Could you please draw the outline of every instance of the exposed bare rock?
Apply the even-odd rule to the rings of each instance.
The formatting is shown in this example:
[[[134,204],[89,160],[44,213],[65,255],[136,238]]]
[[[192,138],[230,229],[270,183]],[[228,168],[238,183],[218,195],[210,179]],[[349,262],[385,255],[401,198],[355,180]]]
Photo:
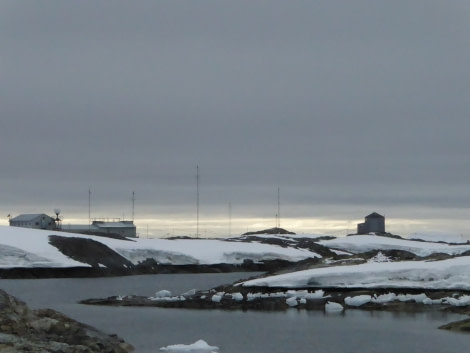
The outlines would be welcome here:
[[[22,302],[0,289],[0,352],[5,353],[18,353],[22,352],[41,353],[47,352],[68,353],[90,353],[94,352],[113,353],[127,353],[135,349],[115,335],[107,335],[91,327],[75,321],[60,313],[50,309],[31,310]]]
[[[282,228],[276,227],[274,227],[274,228],[251,232],[244,233],[243,235],[247,235],[264,234],[288,234],[295,235],[295,233],[293,232],[288,231]]]
[[[49,243],[59,249],[64,254],[77,261],[88,264],[96,268],[103,266],[110,269],[130,269],[134,267],[131,262],[102,243],[91,239],[76,237],[64,237],[55,235],[51,235],[49,238]]]

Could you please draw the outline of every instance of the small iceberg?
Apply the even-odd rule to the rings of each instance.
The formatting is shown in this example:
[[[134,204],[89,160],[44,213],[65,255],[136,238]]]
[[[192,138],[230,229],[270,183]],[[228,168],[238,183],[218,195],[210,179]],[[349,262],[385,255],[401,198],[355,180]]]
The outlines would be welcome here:
[[[368,303],[372,301],[372,297],[369,295],[357,295],[359,296],[350,297],[346,297],[344,301],[346,305],[351,306],[358,307]]]
[[[159,349],[162,351],[177,353],[181,352],[200,353],[213,353],[219,349],[218,347],[208,345],[208,343],[201,339],[192,344],[186,345],[182,344],[170,345]]]
[[[325,311],[329,313],[339,313],[343,311],[344,309],[344,308],[341,304],[334,302],[330,302],[328,301],[325,305]]]

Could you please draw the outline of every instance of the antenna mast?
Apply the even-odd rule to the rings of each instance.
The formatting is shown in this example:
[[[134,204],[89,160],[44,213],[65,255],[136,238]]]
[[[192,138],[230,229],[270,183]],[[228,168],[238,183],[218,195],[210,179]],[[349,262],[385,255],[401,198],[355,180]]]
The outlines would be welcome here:
[[[91,188],[89,188],[88,193],[88,214],[89,218],[88,216],[89,222],[89,229],[90,231],[91,221]]]
[[[135,208],[135,193],[133,190],[132,195],[132,222],[134,222],[134,218],[135,212],[134,214]]]
[[[229,237],[231,237],[231,213],[232,209],[231,200],[229,203]]]
[[[197,225],[196,236],[198,239],[199,235],[199,167],[197,164],[197,173],[196,177],[197,189]]]

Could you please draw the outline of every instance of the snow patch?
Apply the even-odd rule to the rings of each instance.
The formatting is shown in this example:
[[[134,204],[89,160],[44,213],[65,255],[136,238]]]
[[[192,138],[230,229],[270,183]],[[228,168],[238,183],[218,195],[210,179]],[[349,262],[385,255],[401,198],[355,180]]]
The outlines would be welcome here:
[[[372,263],[390,262],[392,261],[389,257],[385,256],[382,252],[378,252],[377,255],[369,259],[367,262]]]
[[[220,293],[214,294],[211,299],[213,303],[214,302],[219,303],[222,299],[224,295],[224,293],[222,292]]]
[[[242,293],[238,292],[236,293],[232,293],[231,296],[233,300],[238,301],[243,301],[244,297],[243,297]]]
[[[167,290],[161,290],[157,292],[156,291],[155,298],[161,299],[159,298],[164,298],[171,297],[172,294],[171,291]]]

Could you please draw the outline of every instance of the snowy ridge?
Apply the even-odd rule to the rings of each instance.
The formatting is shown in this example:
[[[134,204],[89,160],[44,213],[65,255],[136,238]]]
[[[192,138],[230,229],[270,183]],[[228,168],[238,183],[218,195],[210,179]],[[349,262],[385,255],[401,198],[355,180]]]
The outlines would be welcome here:
[[[158,263],[174,265],[197,264],[217,264],[222,263],[237,264],[242,263],[246,258],[255,262],[269,260],[280,259],[294,262],[315,257],[320,258],[320,255],[307,249],[299,249],[291,247],[283,247],[276,245],[245,242],[233,242],[211,239],[180,239],[176,240],[160,239],[145,239],[139,238],[129,241],[96,236],[53,231],[48,231],[14,227],[0,226],[0,268],[29,267],[72,267],[89,265],[73,260],[63,254],[55,247],[49,244],[49,235],[57,235],[63,237],[70,237],[91,239],[105,245],[133,263],[136,264],[149,258],[153,259]]]
[[[25,267],[63,267],[86,266],[89,265],[75,261],[61,253],[57,248],[49,244],[48,236],[52,233],[51,232],[12,227],[0,226],[0,268]]]
[[[455,256],[470,250],[470,245],[466,244],[458,245],[451,245],[444,243],[421,242],[403,239],[398,239],[373,235],[356,235],[354,236],[342,237],[329,240],[324,240],[318,241],[318,244],[331,248],[345,251],[357,254],[358,253],[374,250],[405,250],[411,252],[420,257],[425,257],[437,253],[442,253]]]

